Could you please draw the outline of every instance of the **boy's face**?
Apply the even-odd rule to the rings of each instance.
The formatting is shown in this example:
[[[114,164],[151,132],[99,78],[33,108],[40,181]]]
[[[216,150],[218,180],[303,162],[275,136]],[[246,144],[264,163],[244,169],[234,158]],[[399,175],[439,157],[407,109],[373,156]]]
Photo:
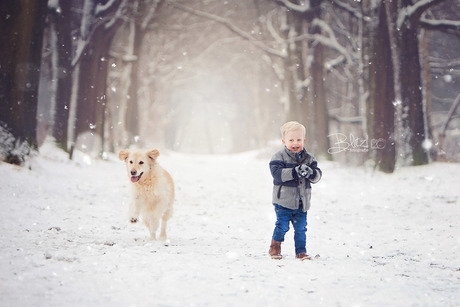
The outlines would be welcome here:
[[[305,141],[305,139],[301,130],[299,129],[297,130],[287,131],[284,136],[283,143],[289,151],[293,152],[298,153],[303,149]]]

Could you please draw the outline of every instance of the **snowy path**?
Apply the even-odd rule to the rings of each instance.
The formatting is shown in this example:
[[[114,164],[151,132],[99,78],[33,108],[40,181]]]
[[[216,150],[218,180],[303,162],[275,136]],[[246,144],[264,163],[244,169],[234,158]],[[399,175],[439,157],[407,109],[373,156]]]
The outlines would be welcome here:
[[[314,187],[312,208],[309,213],[307,247],[311,254],[322,254],[319,260],[300,262],[294,258],[292,231],[288,235],[282,249],[285,258],[279,261],[271,260],[266,256],[275,218],[271,205],[271,180],[268,168],[269,156],[258,160],[255,153],[221,156],[199,156],[171,153],[160,156],[159,162],[174,176],[176,183],[176,212],[170,223],[167,244],[147,240],[148,233],[142,224],[132,225],[127,222],[129,188],[123,163],[113,158],[109,161],[93,161],[91,165],[80,162],[70,162],[60,153],[45,147],[34,166],[32,171],[0,163],[0,306],[313,306],[459,306],[460,296],[460,164],[437,164],[420,167],[401,169],[391,176],[362,169],[343,168],[331,163],[320,163],[324,173],[323,180]]]

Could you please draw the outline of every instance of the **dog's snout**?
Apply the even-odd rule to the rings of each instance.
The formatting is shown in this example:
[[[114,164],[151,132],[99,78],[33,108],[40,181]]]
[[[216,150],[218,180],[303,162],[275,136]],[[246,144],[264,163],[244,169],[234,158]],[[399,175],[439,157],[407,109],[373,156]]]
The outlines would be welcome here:
[[[133,169],[133,170],[130,171],[131,175],[134,176],[136,175],[137,171]]]

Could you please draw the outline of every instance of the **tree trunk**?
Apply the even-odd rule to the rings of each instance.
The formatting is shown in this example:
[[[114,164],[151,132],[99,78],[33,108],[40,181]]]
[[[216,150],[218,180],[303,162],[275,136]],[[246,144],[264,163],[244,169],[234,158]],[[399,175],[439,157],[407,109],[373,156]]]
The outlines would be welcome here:
[[[0,125],[12,136],[10,145],[2,142],[0,155],[5,161],[18,164],[22,163],[31,150],[37,149],[37,138],[36,134],[39,75],[44,25],[46,15],[47,1],[43,0],[30,1],[24,0],[9,0],[1,2],[0,11],[2,17],[0,23]]]
[[[433,145],[433,135],[431,115],[432,111],[432,102],[431,95],[432,91],[430,70],[429,55],[428,46],[429,36],[429,32],[426,30],[422,30],[421,37],[421,58],[422,74],[423,90],[422,94],[424,98],[423,102],[424,108],[425,121],[426,131],[426,138],[430,140],[431,144],[426,145],[430,145],[423,149],[427,150],[429,160],[430,158],[437,159],[436,155],[437,153]]]
[[[133,59],[130,64],[130,78],[129,83],[126,100],[127,107],[125,117],[125,125],[127,130],[128,138],[128,144],[124,144],[127,146],[136,142],[135,138],[139,135],[139,118],[138,95],[138,84],[139,64],[140,52],[144,35],[140,26],[136,21],[130,21],[133,23],[133,27],[132,31],[134,31],[133,36],[132,49],[130,55]]]
[[[314,149],[315,155],[324,157],[330,160],[331,156],[328,151],[330,147],[329,138],[329,117],[327,107],[326,94],[324,86],[325,75],[324,62],[324,57],[325,47],[321,44],[316,42],[309,47],[313,50],[313,59],[310,67],[311,85],[310,84],[313,109],[313,119],[314,127],[312,127],[315,138],[315,144]],[[320,1],[312,1],[313,13],[312,19],[321,17],[320,5]],[[312,34],[321,34],[321,29],[316,26],[312,28]]]
[[[89,0],[85,2],[85,14],[82,21],[81,32],[81,41],[87,44],[75,69],[76,74],[74,81],[76,85],[74,90],[76,98],[75,101],[74,130],[72,134],[72,144],[70,152],[70,159],[72,159],[74,147],[77,140],[83,133],[88,132],[95,136],[94,141],[100,140],[100,144],[92,144],[99,148],[101,155],[104,150],[105,132],[105,123],[107,96],[108,55],[113,37],[123,22],[123,20],[116,15],[109,18],[107,23],[98,23],[94,21],[96,5],[93,1]],[[113,12],[119,8],[119,4],[115,4],[111,7]]]
[[[394,105],[395,95],[394,72],[392,62],[392,47],[389,30],[387,14],[384,0],[376,4],[371,2],[365,1],[362,8],[365,16],[363,28],[367,38],[363,40],[363,57],[362,61],[369,64],[365,70],[367,78],[368,88],[368,93],[366,101],[366,115],[368,144],[372,158],[381,171],[388,173],[393,173],[396,162],[396,151],[394,138],[395,124],[395,110]]]
[[[406,138],[411,150],[412,162],[413,165],[420,165],[428,163],[428,156],[425,150],[423,149],[422,144],[425,139],[425,125],[423,109],[421,71],[419,51],[418,32],[417,26],[413,20],[412,24],[399,31],[400,35],[400,70],[401,92],[403,115],[403,125],[407,132]]]
[[[373,106],[374,117],[373,122],[374,126],[370,141],[371,150],[374,150],[374,158],[381,171],[388,173],[393,173],[395,166],[396,158],[395,143],[394,139],[395,123],[394,119],[395,113],[394,102],[395,98],[394,87],[394,74],[392,62],[392,54],[388,23],[384,1],[382,1],[379,8],[377,29],[371,37],[369,75],[369,81],[371,90],[369,94],[370,105]]]
[[[77,96],[77,104],[75,126],[75,140],[85,132],[90,131],[101,139],[100,148],[103,152],[106,100],[108,61],[108,53],[110,44],[115,32],[114,30],[109,33],[102,30],[96,32],[90,46],[80,62],[79,88]]]
[[[326,103],[324,84],[324,46],[319,43],[315,42],[307,44],[304,40],[296,40],[295,37],[306,33],[308,25],[310,25],[315,18],[321,18],[321,13],[320,6],[321,2],[320,0],[311,1],[312,10],[304,13],[288,10],[287,13],[287,22],[290,27],[290,31],[287,35],[288,43],[288,55],[285,60],[286,82],[289,89],[288,93],[289,97],[289,105],[288,120],[296,120],[304,124],[307,129],[307,142],[315,154],[330,159],[328,134],[329,128],[329,121]],[[313,52],[313,59],[311,63],[307,60],[307,55],[310,50]],[[311,34],[321,33],[319,27],[312,27]],[[301,2],[295,1],[298,6]]]
[[[68,126],[72,85],[72,49],[71,26],[71,1],[65,0],[59,1],[60,12],[53,11],[50,15],[56,37],[56,45],[52,47],[53,52],[56,53],[57,62],[52,64],[58,66],[52,68],[54,73],[53,78],[56,83],[55,101],[54,110],[52,110],[53,118],[52,135],[56,141],[56,145],[66,151],[68,151]]]
[[[361,39],[361,54],[360,67],[359,67],[361,75],[360,86],[360,102],[362,107],[363,125],[363,133],[366,138],[369,139],[369,135],[373,135],[373,118],[372,113],[369,108],[374,108],[370,105],[369,94],[370,90],[369,77],[369,57],[371,30],[372,27],[369,26],[369,22],[374,22],[375,18],[369,3],[369,0],[361,1],[361,11],[364,16],[360,19],[361,25],[361,33],[360,31]]]
[[[400,29],[396,32],[399,34],[398,48],[399,54],[399,70],[398,72],[401,85],[401,97],[403,116],[403,123],[405,142],[409,144],[410,150],[410,163],[413,165],[423,165],[429,162],[427,151],[423,147],[423,142],[427,138],[426,131],[427,131],[424,113],[421,72],[421,64],[419,50],[419,23],[422,10],[420,10],[416,13],[413,13],[405,18],[403,23],[399,25]],[[408,0],[402,0],[399,4],[399,13],[407,7],[412,6],[412,2]],[[443,0],[435,0],[422,7],[425,11],[431,5],[435,5]]]
[[[301,100],[302,102],[302,95],[298,88],[299,80],[303,81],[305,76],[303,66],[303,61],[301,51],[300,42],[292,39],[299,34],[301,29],[302,20],[300,14],[294,11],[286,10],[286,16],[287,28],[285,32],[285,38],[287,42],[287,57],[283,60],[284,66],[284,77],[285,93],[288,105],[288,111],[286,120],[290,121],[293,120],[305,123],[306,117],[302,109]]]

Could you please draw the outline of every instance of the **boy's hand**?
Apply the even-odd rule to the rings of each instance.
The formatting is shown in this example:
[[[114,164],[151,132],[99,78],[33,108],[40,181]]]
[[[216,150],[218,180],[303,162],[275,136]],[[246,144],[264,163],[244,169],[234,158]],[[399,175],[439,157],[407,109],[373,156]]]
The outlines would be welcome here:
[[[298,176],[302,177],[307,178],[311,175],[313,174],[313,170],[308,166],[305,164],[303,164],[296,167],[295,166],[296,173],[297,171]]]

